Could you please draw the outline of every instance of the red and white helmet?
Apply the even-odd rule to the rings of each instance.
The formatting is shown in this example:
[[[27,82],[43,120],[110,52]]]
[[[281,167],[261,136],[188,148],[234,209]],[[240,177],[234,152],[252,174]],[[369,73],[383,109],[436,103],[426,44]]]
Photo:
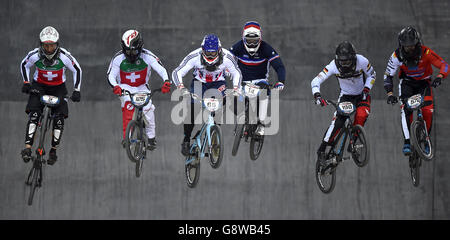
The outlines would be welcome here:
[[[255,21],[249,21],[244,25],[242,37],[244,44],[245,48],[250,55],[254,55],[258,50],[260,46],[260,44],[262,40],[261,28],[259,23]]]
[[[55,28],[51,26],[48,26],[41,30],[39,37],[40,39],[40,53],[41,55],[46,57],[48,60],[52,60],[59,51],[59,34]],[[57,44],[57,48],[51,53],[46,52],[44,48],[43,49],[43,44]]]

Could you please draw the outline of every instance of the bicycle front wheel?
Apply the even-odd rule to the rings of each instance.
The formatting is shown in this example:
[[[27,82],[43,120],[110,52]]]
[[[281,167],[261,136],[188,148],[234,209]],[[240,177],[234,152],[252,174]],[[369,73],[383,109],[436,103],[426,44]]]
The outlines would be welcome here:
[[[187,182],[188,187],[193,188],[197,185],[199,179],[200,173],[200,153],[198,147],[195,147],[194,152],[190,154],[190,155],[186,157],[185,172],[185,174]]]
[[[232,156],[236,156],[237,152],[238,152],[239,146],[243,133],[244,125],[242,124],[237,124],[236,127],[235,132],[235,136],[232,151]]]
[[[145,144],[143,129],[142,129],[137,121],[133,120],[131,120],[128,124],[126,131],[126,137],[125,141],[126,147],[126,151],[129,158],[132,162],[137,163],[143,156]]]
[[[425,128],[426,126],[420,121],[414,121],[411,125],[410,129],[411,141],[414,147],[421,158],[428,161],[432,159],[433,157],[433,151],[432,144],[430,138],[427,133]]]
[[[315,173],[316,177],[316,181],[320,190],[324,193],[328,194],[329,193],[334,190],[336,179],[336,168],[337,167],[328,165],[329,166],[322,166],[319,159],[317,159],[316,164],[316,171]]]
[[[211,133],[211,147],[209,155],[210,160],[210,164],[212,168],[217,169],[221,164],[223,157],[224,146],[223,143],[222,139],[221,130],[219,126],[215,125],[213,125],[210,130],[211,130],[210,135]]]
[[[410,170],[411,178],[413,185],[413,186],[418,187],[420,183],[420,163],[421,159],[416,155],[418,154],[412,154],[414,155],[409,157]]]
[[[264,136],[254,136],[251,138],[250,145],[250,159],[254,161],[258,158],[261,152],[263,146],[264,140]]]
[[[40,181],[39,177],[41,173],[40,172],[40,167],[36,165],[40,163],[34,162],[33,161],[33,165],[29,175],[31,175],[30,190],[28,200],[28,205],[31,206],[33,202],[33,199],[36,189],[40,186],[39,179]],[[34,161],[40,161],[39,157],[38,159],[34,159]]]
[[[355,125],[354,127],[353,125],[351,136],[354,140],[352,144],[352,151],[351,156],[355,163],[358,167],[364,167],[368,163],[370,155],[369,149],[369,144],[366,137],[365,131],[363,127],[359,125]]]

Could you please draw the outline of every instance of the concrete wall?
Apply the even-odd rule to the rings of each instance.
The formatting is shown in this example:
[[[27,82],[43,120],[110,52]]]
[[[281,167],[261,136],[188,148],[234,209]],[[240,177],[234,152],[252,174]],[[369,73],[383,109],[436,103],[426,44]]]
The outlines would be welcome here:
[[[397,33],[404,25],[415,25],[420,31],[426,44],[448,61],[450,56],[450,48],[445,40],[449,38],[449,1],[297,1],[260,1],[256,4],[249,1],[69,1],[5,1],[0,10],[1,29],[9,50],[0,51],[0,72],[3,77],[0,86],[0,219],[449,219],[449,154],[445,151],[450,145],[446,138],[450,124],[447,104],[450,99],[447,81],[435,91],[436,108],[433,134],[437,149],[435,160],[423,163],[421,187],[415,189],[411,183],[407,160],[401,153],[402,142],[399,107],[386,106],[382,80],[388,57],[397,45]],[[215,171],[204,161],[198,187],[190,190],[185,183],[182,158],[179,152],[183,126],[171,124],[170,112],[173,105],[168,96],[159,96],[155,99],[157,122],[158,148],[146,165],[141,179],[135,179],[133,166],[120,146],[121,130],[121,115],[119,104],[106,81],[106,72],[110,59],[119,48],[120,35],[126,30],[134,27],[141,31],[145,39],[145,46],[160,57],[170,73],[187,53],[199,46],[203,35],[212,32],[218,34],[224,46],[228,47],[240,38],[241,27],[248,20],[258,20],[263,26],[263,38],[279,52],[287,69],[287,82],[281,103],[281,128],[278,135],[267,137],[262,155],[255,163],[248,159],[248,144],[242,145],[237,157],[231,158],[232,126],[222,125],[226,148],[223,165]],[[82,103],[69,103],[70,111],[56,165],[47,168],[45,186],[37,192],[35,206],[26,207],[27,189],[23,183],[29,167],[18,157],[22,147],[26,121],[24,112],[27,96],[20,93],[21,82],[19,63],[29,50],[37,46],[39,31],[48,24],[56,27],[60,33],[62,45],[77,58],[83,68]],[[378,74],[372,93],[374,101],[371,114],[366,128],[372,148],[370,164],[360,170],[350,160],[337,169],[337,186],[331,195],[320,193],[314,178],[315,153],[323,133],[331,119],[332,109],[313,106],[311,98],[310,81],[332,59],[336,44],[345,39],[352,41],[359,52],[369,58]],[[338,86],[333,78],[322,87],[323,95],[332,98],[338,96]],[[153,73],[153,85],[159,86],[160,78]]]

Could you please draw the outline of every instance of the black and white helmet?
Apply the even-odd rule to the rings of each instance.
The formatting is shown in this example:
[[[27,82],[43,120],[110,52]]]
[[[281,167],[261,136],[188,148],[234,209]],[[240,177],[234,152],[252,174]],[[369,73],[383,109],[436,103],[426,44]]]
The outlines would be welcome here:
[[[139,57],[140,53],[142,52],[143,46],[143,39],[140,33],[136,30],[127,30],[123,35],[121,41],[122,50],[126,58],[130,63],[134,63]]]

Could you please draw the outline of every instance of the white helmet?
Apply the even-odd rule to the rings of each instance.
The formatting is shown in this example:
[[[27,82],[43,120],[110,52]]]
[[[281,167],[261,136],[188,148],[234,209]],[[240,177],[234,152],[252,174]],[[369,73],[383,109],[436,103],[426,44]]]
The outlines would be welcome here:
[[[242,37],[244,44],[245,48],[250,55],[254,55],[258,50],[260,46],[261,40],[262,42],[261,32],[261,28],[259,23],[255,21],[249,21],[244,25]]]
[[[40,52],[41,56],[45,56],[48,60],[52,60],[54,57],[59,51],[59,34],[56,29],[50,26],[47,26],[41,31],[39,36],[40,38]],[[43,44],[51,44],[53,43],[57,44],[57,48],[51,53],[46,52],[44,48],[43,49]]]

